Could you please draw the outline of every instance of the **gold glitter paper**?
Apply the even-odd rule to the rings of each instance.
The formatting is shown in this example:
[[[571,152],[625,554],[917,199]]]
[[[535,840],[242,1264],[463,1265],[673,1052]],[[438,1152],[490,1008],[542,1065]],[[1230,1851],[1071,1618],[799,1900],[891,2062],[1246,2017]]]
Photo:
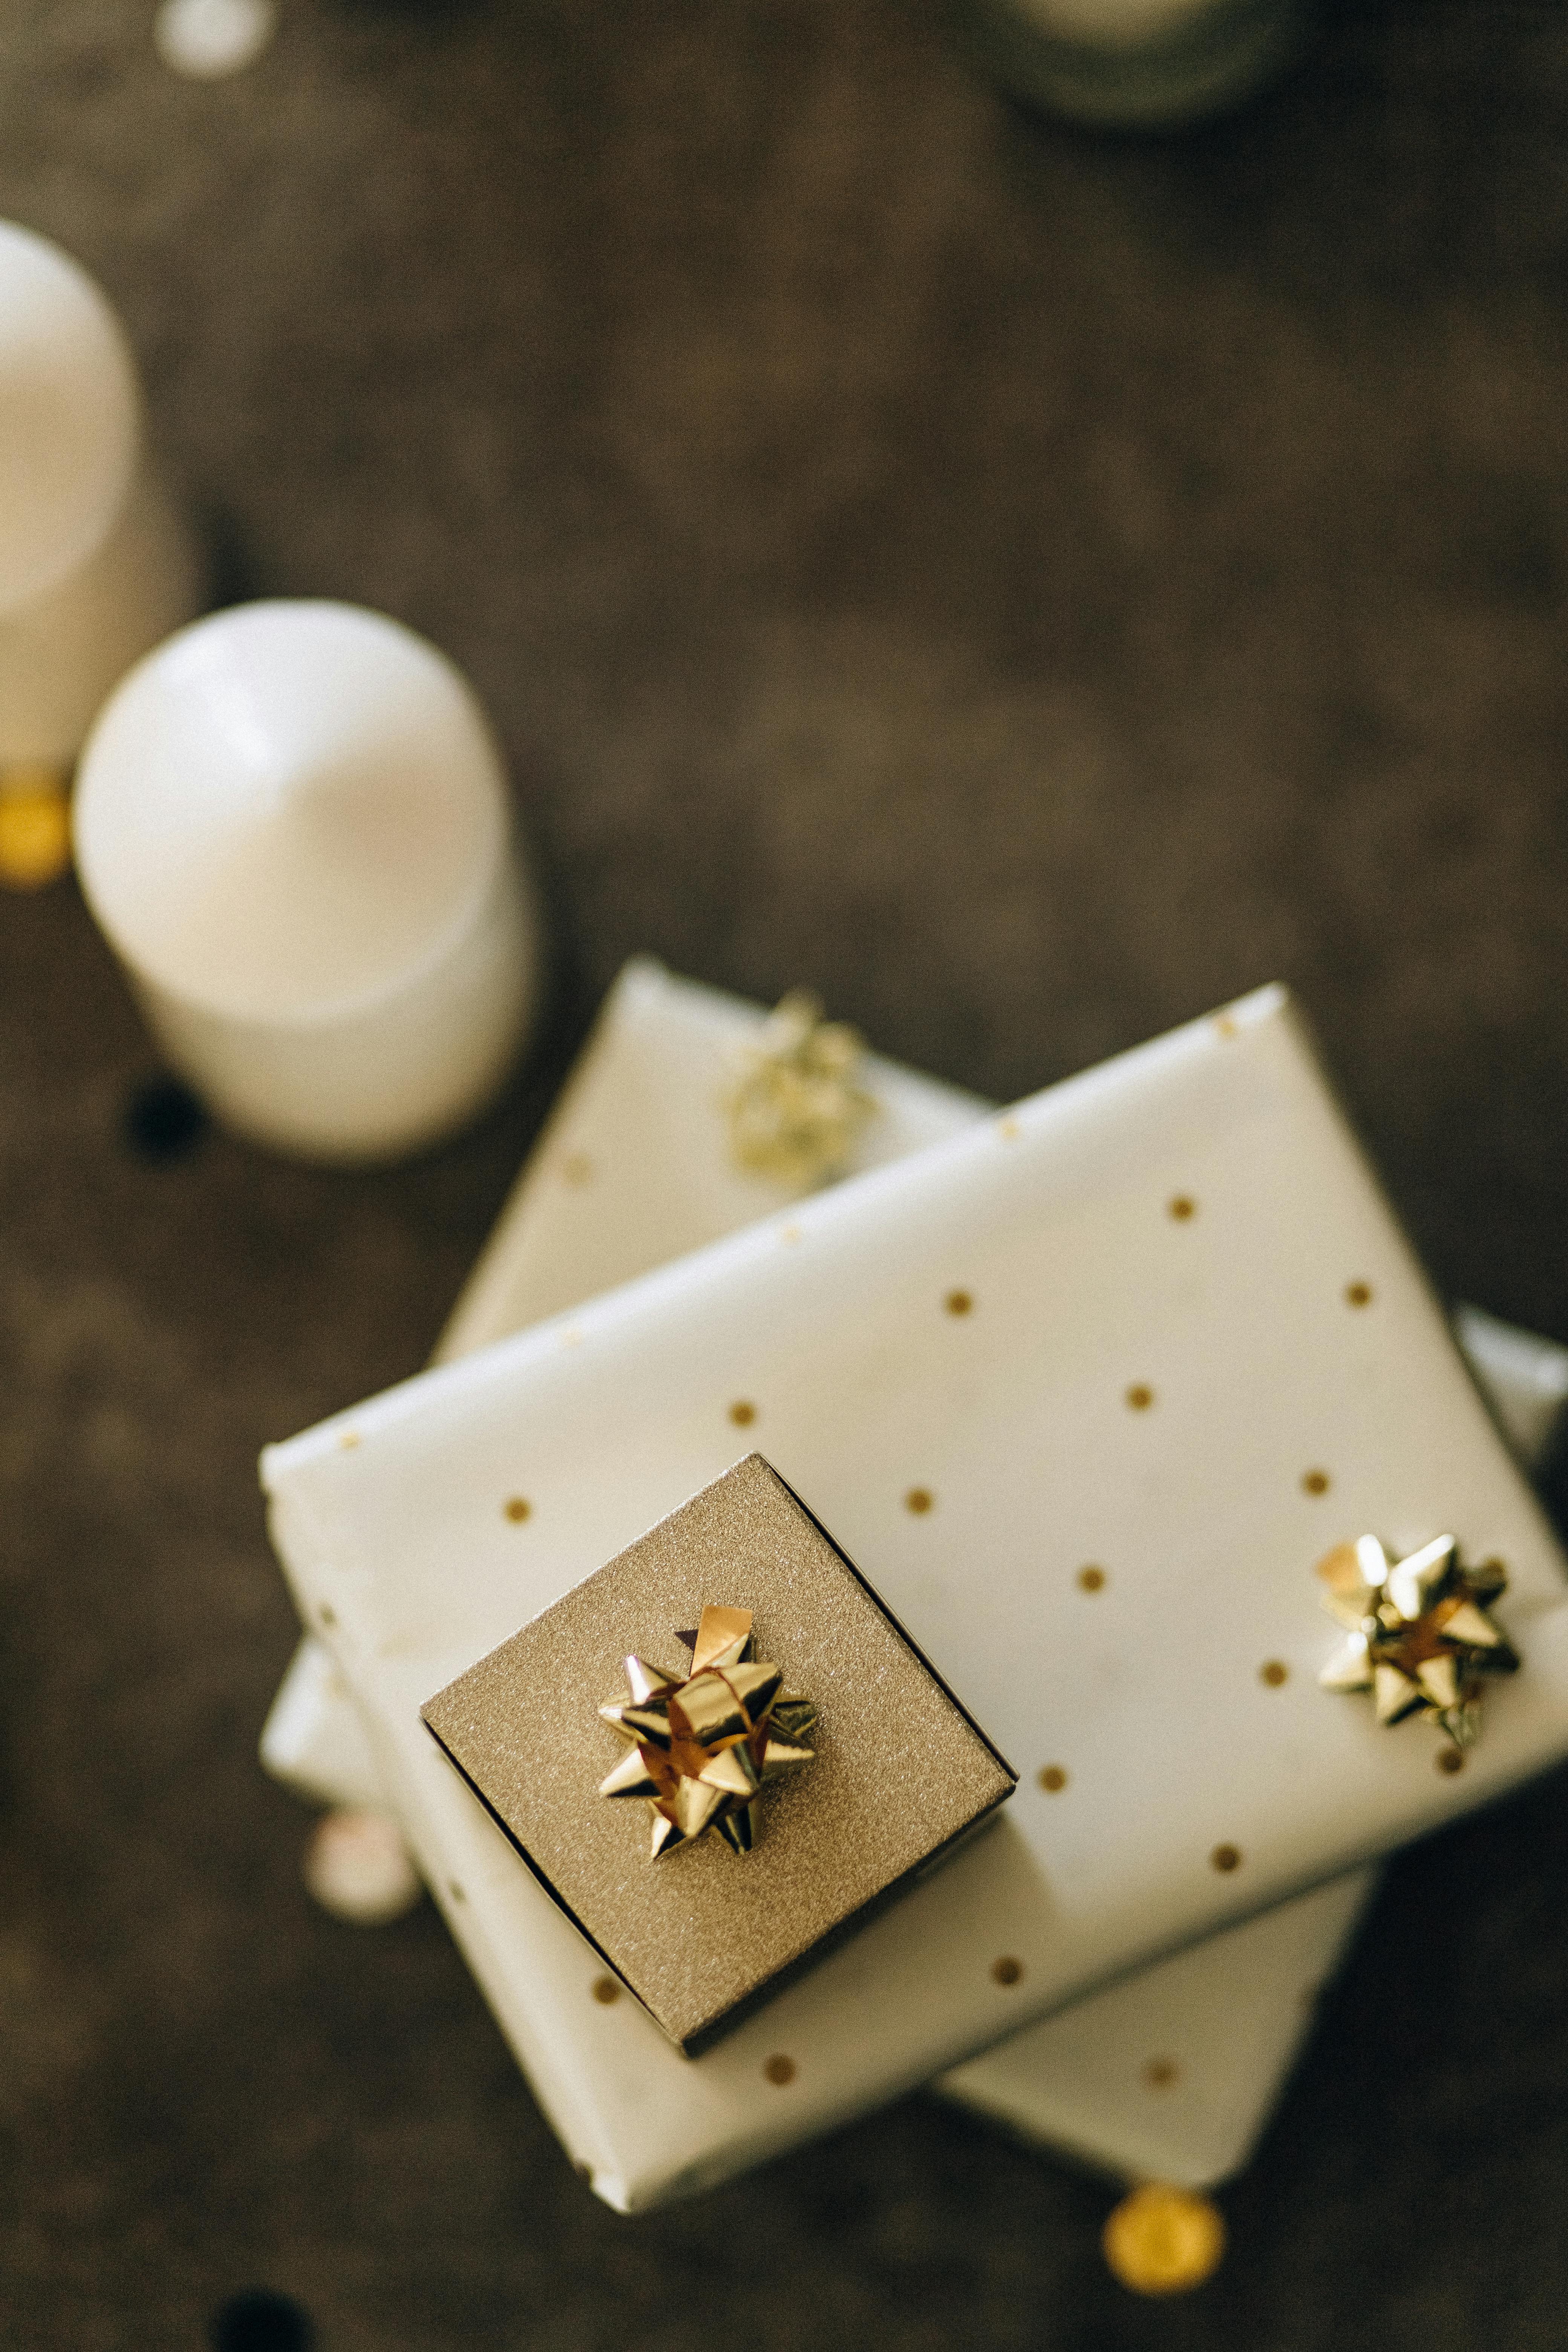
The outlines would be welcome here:
[[[732,1156],[740,1167],[803,1186],[819,1183],[841,1171],[862,1127],[877,1109],[876,1101],[855,1082],[863,1050],[860,1035],[848,1024],[825,1022],[821,1002],[808,992],[795,989],[784,997],[764,1025],[758,1043],[742,1054],[738,1076],[725,1097]]]
[[[1016,1778],[817,1522],[762,1456],[753,1453],[471,1668],[422,1709],[425,1722],[546,1888],[679,2046],[693,2055],[1010,1796]],[[601,1801],[598,1784],[626,1748],[595,1716],[624,1658],[663,1658],[714,1592],[737,1612],[750,1612],[759,1656],[782,1662],[817,1709],[810,1769],[785,1773],[768,1788],[765,1832],[742,1861],[710,1836],[692,1839],[668,1865],[650,1868],[641,1808]]]
[[[1494,1559],[1470,1570],[1460,1563],[1456,1538],[1445,1534],[1395,1562],[1377,1538],[1369,1535],[1337,1547],[1320,1562],[1317,1572],[1327,1587],[1322,1604],[1348,1631],[1346,1640],[1319,1677],[1324,1688],[1373,1695],[1379,1724],[1394,1726],[1415,1715],[1425,1715],[1449,1737],[1456,1754],[1477,1739],[1484,1677],[1515,1672],[1521,1660],[1489,1611],[1506,1588],[1506,1570]]]

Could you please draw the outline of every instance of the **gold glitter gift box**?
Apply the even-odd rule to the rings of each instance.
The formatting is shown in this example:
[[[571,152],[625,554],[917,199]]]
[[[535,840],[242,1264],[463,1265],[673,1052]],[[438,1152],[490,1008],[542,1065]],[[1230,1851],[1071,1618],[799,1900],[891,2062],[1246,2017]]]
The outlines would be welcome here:
[[[761,1454],[752,1453],[459,1676],[422,1709],[426,1724],[546,1889],[677,2044],[694,2055],[928,1868],[1010,1796],[1016,1777],[825,1530]],[[682,1834],[659,1763],[670,1748],[668,1716],[709,1685],[731,1704],[698,1637],[689,1665],[680,1662],[682,1628],[703,1628],[703,1609],[738,1639],[712,1657],[750,1700],[755,1740],[730,1738],[690,1759],[709,1769],[680,1782],[699,1801]],[[757,1765],[730,1766],[757,1794],[746,1810],[726,1790],[723,1758],[756,1747]],[[654,1855],[641,1806],[602,1801],[601,1776],[654,1810]],[[629,1703],[604,1704],[626,1661]],[[783,1736],[770,1739],[763,1716],[772,1707]],[[639,1757],[660,1776],[643,1782]]]

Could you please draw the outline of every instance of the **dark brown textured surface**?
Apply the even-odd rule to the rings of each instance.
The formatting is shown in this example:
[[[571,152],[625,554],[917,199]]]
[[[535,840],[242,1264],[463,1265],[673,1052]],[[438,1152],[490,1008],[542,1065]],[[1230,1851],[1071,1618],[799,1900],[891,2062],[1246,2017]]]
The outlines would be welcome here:
[[[472,672],[508,738],[563,949],[554,1014],[535,1066],[479,1135],[405,1172],[335,1178],[263,1160],[216,1137],[160,1166],[124,1150],[120,1108],[152,1057],[71,888],[0,902],[0,2114],[7,2128],[0,2335],[21,2347],[194,2347],[221,2297],[257,2281],[299,2296],[330,2352],[679,2347],[716,2293],[763,2352],[816,2343],[1011,2352],[1459,2352],[1559,2347],[1568,2307],[1568,1912],[1561,1780],[1400,1864],[1255,2170],[1226,2197],[1234,2250],[1218,2281],[1186,2303],[1142,2305],[1108,2282],[1094,2242],[1108,2193],[917,2101],[694,2207],[634,2224],[599,2210],[563,2164],[434,1916],[358,1934],[310,1911],[297,1877],[302,1818],[254,1765],[255,1735],[293,1634],[253,1486],[256,1447],[413,1368],[426,1352],[596,994],[629,950],[762,995],[808,980],[888,1050],[999,1096],[1030,1087],[1273,974],[1298,984],[1401,1206],[1445,1286],[1566,1338],[1568,349],[1568,27],[1555,1],[1416,0],[1341,11],[1293,82],[1236,122],[1180,144],[1124,145],[1026,124],[968,73],[928,0],[285,0],[279,41],[251,74],[211,88],[175,82],[151,52],[152,0],[7,0],[0,15],[0,209],[58,236],[98,270],[130,321],[170,464],[222,528],[234,587],[348,594],[426,628]]]

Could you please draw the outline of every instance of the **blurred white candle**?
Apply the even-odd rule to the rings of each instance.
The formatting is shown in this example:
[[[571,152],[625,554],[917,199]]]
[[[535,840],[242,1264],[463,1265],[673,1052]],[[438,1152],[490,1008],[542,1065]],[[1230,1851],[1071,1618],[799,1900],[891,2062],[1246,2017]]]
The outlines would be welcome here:
[[[89,277],[58,247],[12,223],[0,222],[0,763],[70,764],[103,698],[129,665],[196,609],[198,581],[192,546],[152,478],[145,453],[141,394],[130,346],[110,304]]]
[[[434,646],[383,615],[328,602],[271,602],[226,610],[180,632],[138,665],[104,708],[81,757],[75,807],[77,861],[87,900],[124,965],[163,1049],[226,1123],[264,1143],[307,1157],[343,1161],[393,1157],[435,1140],[477,1115],[507,1075],[534,1005],[538,960],[535,905],[514,845],[503,767],[484,712],[464,677]]]
[[[1237,104],[1288,64],[1303,43],[1314,9],[1310,0],[967,0],[987,61],[1001,79],[1025,99],[1094,126],[1133,130],[1179,126]]]

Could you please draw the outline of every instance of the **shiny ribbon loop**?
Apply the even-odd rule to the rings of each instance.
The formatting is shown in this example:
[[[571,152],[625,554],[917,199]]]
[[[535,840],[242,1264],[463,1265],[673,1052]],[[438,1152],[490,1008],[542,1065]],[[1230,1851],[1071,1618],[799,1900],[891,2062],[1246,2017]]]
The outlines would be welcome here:
[[[1419,1713],[1433,1720],[1462,1751],[1479,1737],[1484,1677],[1516,1672],[1521,1658],[1488,1612],[1507,1587],[1506,1570],[1496,1559],[1468,1570],[1460,1561],[1456,1538],[1441,1535],[1396,1562],[1374,1535],[1336,1546],[1319,1564],[1317,1572],[1327,1587],[1322,1604],[1347,1631],[1347,1638],[1319,1677],[1324,1688],[1373,1695],[1378,1723],[1390,1727]]]
[[[752,1612],[709,1606],[693,1637],[692,1671],[684,1680],[632,1655],[623,1663],[630,1696],[601,1706],[599,1716],[630,1744],[630,1751],[599,1785],[601,1796],[645,1800],[653,1815],[650,1853],[655,1861],[712,1829],[734,1853],[749,1853],[755,1840],[754,1797],[765,1783],[812,1760],[815,1751],[799,1741],[816,1721],[816,1709],[803,1695],[784,1690],[780,1668],[752,1658]]]

